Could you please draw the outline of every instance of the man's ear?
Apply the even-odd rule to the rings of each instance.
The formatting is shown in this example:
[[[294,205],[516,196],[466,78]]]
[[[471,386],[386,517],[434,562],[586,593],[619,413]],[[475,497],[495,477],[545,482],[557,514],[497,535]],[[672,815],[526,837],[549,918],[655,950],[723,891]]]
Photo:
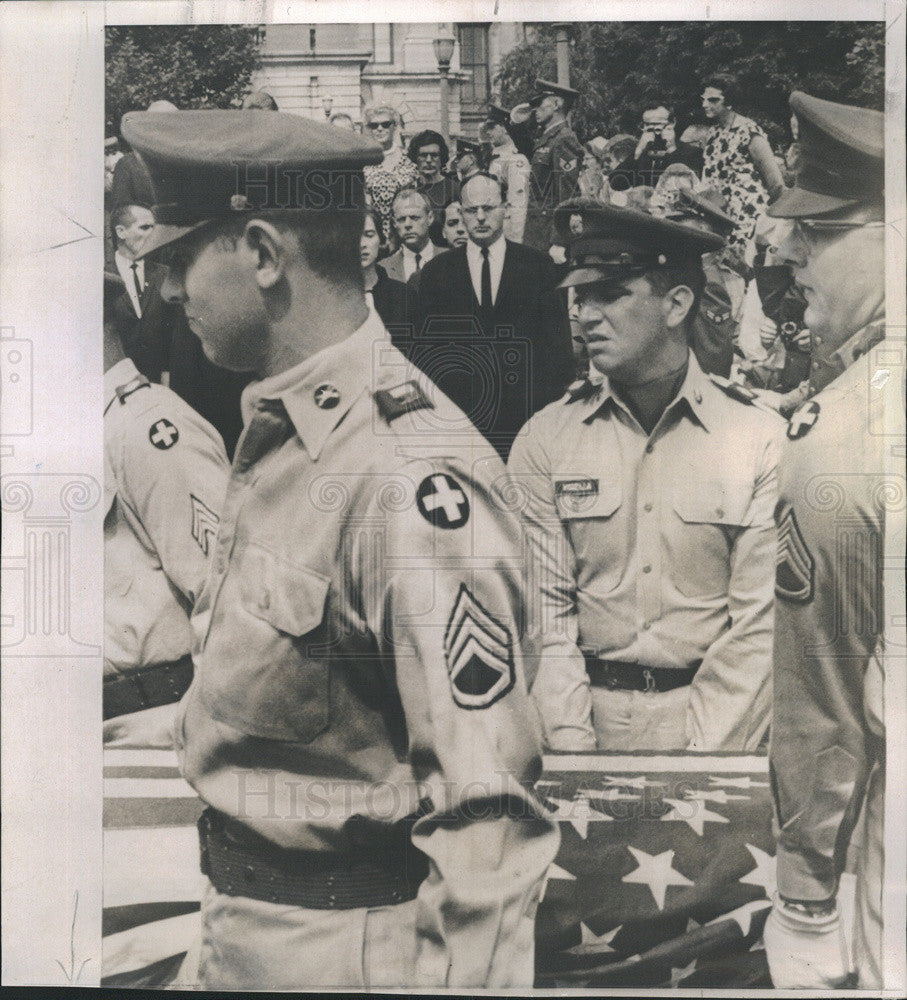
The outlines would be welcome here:
[[[682,284],[670,289],[664,297],[666,322],[669,329],[681,327],[689,315],[695,300],[695,294],[689,286]]]
[[[274,287],[286,274],[291,254],[290,238],[289,234],[282,232],[268,221],[260,219],[251,219],[245,227],[239,249],[241,253],[253,258],[251,262],[255,269],[256,280],[260,288],[267,289]]]

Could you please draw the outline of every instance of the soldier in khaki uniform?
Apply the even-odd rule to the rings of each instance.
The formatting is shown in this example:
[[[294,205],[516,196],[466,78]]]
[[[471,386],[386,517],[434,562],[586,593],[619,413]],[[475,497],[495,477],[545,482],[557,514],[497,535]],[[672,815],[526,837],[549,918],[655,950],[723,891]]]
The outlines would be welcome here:
[[[105,601],[104,683],[103,690],[104,742],[106,747],[171,747],[176,704],[192,680],[190,612],[203,587],[229,473],[225,449],[218,433],[175,393],[144,378],[125,354],[117,328],[118,300],[126,291],[120,275],[105,274],[104,377],[104,439],[106,515],[104,523]]]
[[[488,108],[488,115],[479,132],[483,139],[491,143],[492,151],[487,171],[506,185],[508,209],[504,224],[504,237],[514,242],[523,242],[530,187],[531,168],[528,158],[519,151],[509,131],[510,123],[510,113],[502,107],[492,104]]]
[[[811,398],[792,415],[782,458],[778,520],[777,619],[774,666],[775,698],[771,758],[778,830],[778,894],[764,934],[767,954],[775,987],[825,989],[843,984],[850,968],[836,898],[853,830],[862,811],[864,826],[857,871],[854,961],[860,988],[878,990],[882,983],[882,822],[885,774],[885,723],[882,702],[886,651],[885,631],[903,621],[903,609],[894,609],[891,591],[902,593],[903,579],[897,567],[904,550],[904,478],[886,475],[886,455],[904,436],[902,380],[877,377],[890,363],[885,341],[884,268],[884,138],[882,113],[824,101],[796,91],[789,101],[799,124],[801,149],[796,184],[769,209],[770,215],[794,220],[792,233],[779,245],[779,257],[790,266],[807,302],[804,319],[812,338]],[[887,542],[895,556],[887,575],[882,561]]]
[[[560,202],[579,195],[579,179],[584,152],[583,148],[568,122],[566,117],[579,95],[576,90],[543,80],[536,80],[537,93],[529,103],[539,130],[531,160],[530,188],[523,242],[547,253],[554,240],[553,221],[554,211]],[[514,117],[515,108],[511,113],[511,118],[516,125],[520,116]]]
[[[508,465],[534,547],[537,591],[532,608],[535,629],[544,645],[533,692],[551,748],[558,750],[754,750],[764,735],[769,722],[777,455],[783,421],[727,395],[735,389],[704,374],[689,347],[690,321],[704,284],[700,255],[722,245],[717,235],[640,212],[578,199],[558,207],[555,221],[570,243],[570,272],[562,284],[576,289],[578,316],[594,374],[535,416],[515,439]]]
[[[521,605],[519,523],[494,497],[504,466],[463,415],[396,351],[377,315],[365,306],[359,258],[363,166],[381,158],[378,148],[354,135],[293,116],[203,110],[172,116],[126,115],[122,132],[148,165],[157,188],[159,225],[148,248],[171,258],[164,294],[181,302],[212,361],[259,375],[243,395],[244,433],[238,445],[208,581],[193,618],[196,675],[176,726],[181,770],[209,806],[200,825],[203,870],[210,881],[203,901],[200,982],[207,989],[350,987],[527,987],[533,978],[533,919],[542,879],[559,846],[557,829],[529,789],[540,770],[539,735],[523,667],[534,662],[517,629]]]

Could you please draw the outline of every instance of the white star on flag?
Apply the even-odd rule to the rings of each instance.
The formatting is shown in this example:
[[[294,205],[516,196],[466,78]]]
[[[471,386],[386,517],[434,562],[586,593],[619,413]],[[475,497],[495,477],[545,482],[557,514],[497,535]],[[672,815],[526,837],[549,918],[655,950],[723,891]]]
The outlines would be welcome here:
[[[735,795],[729,794],[722,789],[716,789],[706,790],[687,790],[685,792],[687,799],[692,800],[713,801],[719,804],[726,804],[730,801],[734,800],[745,801],[749,800],[751,796],[743,795]]]
[[[692,881],[673,869],[672,862],[675,850],[667,850],[655,856],[628,845],[627,848],[638,862],[638,868],[623,877],[622,882],[646,884],[652,893],[659,910],[663,909],[667,886],[672,885],[694,885]]]
[[[581,935],[581,944],[584,946],[595,946],[597,951],[608,952],[614,952],[617,950],[609,946],[612,940],[622,928],[622,924],[600,935],[596,935],[586,924],[580,923]]]
[[[768,899],[772,898],[776,890],[776,859],[762,850],[747,843],[746,847],[754,859],[756,866],[753,870],[739,879],[741,883],[750,884],[762,887]]]
[[[769,783],[753,781],[749,776],[739,778],[717,778],[713,776],[709,776],[709,781],[714,785],[744,789],[757,788],[767,788]]]
[[[650,781],[644,776],[632,776],[628,775],[619,777],[611,776],[605,776],[603,780],[610,785],[633,787],[642,789],[647,786],[658,787],[662,786],[664,782]]]
[[[577,797],[572,800],[567,800],[550,797],[546,797],[546,801],[556,803],[557,805],[553,815],[557,820],[570,823],[582,839],[587,839],[588,831],[588,822],[593,821],[612,821],[612,817],[596,810],[592,810],[588,798],[582,793],[577,793]]]
[[[732,911],[722,914],[708,922],[707,926],[730,920],[736,922],[740,928],[742,934],[745,938],[750,932],[752,916],[772,905],[770,900],[756,900],[745,904]]]
[[[558,880],[576,880],[576,876],[570,873],[556,864],[552,862],[545,874],[542,887],[539,898],[540,903],[544,898],[549,880],[555,879]]]
[[[626,793],[620,792],[617,787],[601,790],[583,789],[583,795],[591,800],[600,801],[609,803],[623,800],[640,801],[640,792]]]
[[[671,987],[677,987],[681,980],[692,974],[695,970],[697,962],[695,957],[690,964],[682,968],[671,967]]]
[[[684,821],[701,837],[704,833],[704,826],[705,822],[725,823],[729,822],[727,818],[709,810],[700,803],[687,800],[680,800],[665,798],[664,802],[673,807],[671,811],[660,817],[662,821]]]

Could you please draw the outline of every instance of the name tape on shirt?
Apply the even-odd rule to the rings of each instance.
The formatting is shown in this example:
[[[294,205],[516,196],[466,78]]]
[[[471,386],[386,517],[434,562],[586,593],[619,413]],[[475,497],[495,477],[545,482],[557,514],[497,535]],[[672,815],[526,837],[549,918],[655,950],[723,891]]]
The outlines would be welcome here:
[[[515,670],[512,635],[508,628],[493,618],[471,593],[465,584],[461,584],[444,636],[444,649],[451,688],[455,704],[469,710],[486,708],[509,692],[515,683]]]
[[[207,506],[202,500],[190,493],[192,516],[191,532],[193,537],[206,556],[209,554],[210,546],[216,536],[219,524],[219,516]]]
[[[598,494],[599,490],[599,483],[598,479],[588,478],[581,478],[572,480],[559,480],[555,482],[555,493],[559,496],[593,496]]]

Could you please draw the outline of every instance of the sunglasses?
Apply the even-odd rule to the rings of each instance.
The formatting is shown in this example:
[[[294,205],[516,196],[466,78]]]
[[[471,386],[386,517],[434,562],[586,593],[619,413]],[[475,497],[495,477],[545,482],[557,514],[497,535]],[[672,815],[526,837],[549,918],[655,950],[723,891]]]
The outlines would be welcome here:
[[[374,131],[380,129],[388,130],[394,127],[394,123],[390,121],[374,121],[366,123],[366,127],[370,130]]]

